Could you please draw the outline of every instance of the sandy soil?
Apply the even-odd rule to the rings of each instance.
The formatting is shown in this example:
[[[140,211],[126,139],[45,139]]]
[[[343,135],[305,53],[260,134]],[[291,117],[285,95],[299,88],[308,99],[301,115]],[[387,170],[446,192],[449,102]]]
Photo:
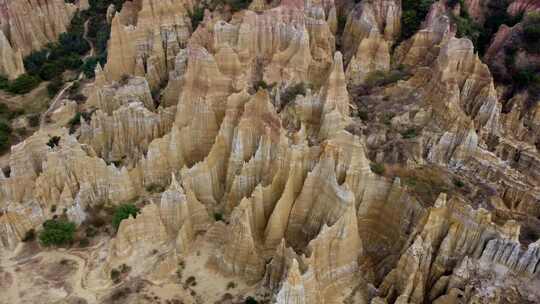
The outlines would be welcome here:
[[[0,304],[61,303],[74,304],[113,303],[117,304],[128,303],[196,304],[209,303],[242,303],[242,297],[254,293],[256,286],[248,286],[240,278],[223,276],[212,267],[211,257],[214,249],[204,236],[200,236],[193,245],[193,249],[188,255],[178,258],[178,268],[170,270],[171,275],[166,281],[152,282],[152,269],[145,269],[143,277],[126,275],[119,284],[113,284],[110,280],[101,278],[97,275],[102,268],[108,253],[109,240],[101,239],[96,245],[86,248],[56,249],[42,249],[36,242],[21,243],[13,253],[0,253]],[[128,265],[133,268],[138,265]]]

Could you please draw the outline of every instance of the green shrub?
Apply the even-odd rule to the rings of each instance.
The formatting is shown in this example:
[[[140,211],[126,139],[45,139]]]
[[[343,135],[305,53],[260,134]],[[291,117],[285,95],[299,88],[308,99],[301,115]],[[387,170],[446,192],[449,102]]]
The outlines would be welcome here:
[[[225,0],[225,1],[231,8],[233,12],[235,12],[246,9],[248,8],[251,2],[248,0]]]
[[[112,224],[115,230],[118,230],[120,224],[122,220],[129,218],[131,216],[136,217],[140,210],[139,208],[132,204],[123,204],[118,207],[117,207],[113,216]]]
[[[34,240],[36,236],[35,234],[35,230],[33,229],[31,229],[27,231],[22,239],[22,242],[30,242]]]
[[[10,146],[10,141],[9,134],[5,132],[1,131],[0,132],[0,152],[6,151]]]
[[[11,111],[7,105],[3,103],[0,103],[0,116],[5,119],[9,118],[10,114],[11,116]]]
[[[63,67],[56,62],[46,62],[41,68],[38,75],[41,79],[46,80],[50,80],[58,76],[63,73],[64,69]]]
[[[192,30],[194,31],[203,20],[204,16],[204,8],[199,6],[198,6],[194,8],[193,12],[191,12],[190,11],[189,16],[191,20]]]
[[[378,163],[371,163],[370,166],[372,172],[378,175],[383,175],[385,171],[385,169],[384,164]]]
[[[5,76],[0,74],[0,90],[8,90],[10,85],[8,78]]]
[[[215,221],[223,221],[223,214],[219,212],[214,212],[213,216],[214,216]]]
[[[83,55],[90,50],[90,46],[87,41],[83,37],[83,32],[75,30],[72,27],[71,31],[60,34],[58,41],[61,50],[64,55],[75,53],[76,54]]]
[[[109,24],[105,24],[101,26],[101,30],[98,31],[96,37],[96,48],[100,54],[102,54],[106,52],[109,39],[110,39],[110,27],[107,25]]]
[[[88,247],[90,244],[90,242],[88,238],[84,238],[79,241],[79,246],[82,247]]]
[[[98,57],[89,57],[84,63],[82,67],[83,72],[87,78],[91,78],[95,77],[95,69],[97,65],[100,61]]]
[[[8,122],[4,121],[0,121],[0,132],[4,132],[9,134],[10,132],[11,134],[12,130]]]
[[[260,89],[268,89],[272,87],[270,86],[263,80],[256,82],[253,86],[256,92],[257,91]]]
[[[154,193],[160,193],[164,191],[165,191],[165,187],[161,186],[163,185],[155,184],[151,184],[147,186],[146,187],[147,192]]]
[[[247,304],[258,304],[259,302],[254,298],[250,296],[248,296],[245,301],[244,303]]]
[[[1,120],[0,121],[0,151],[4,151],[7,150],[10,146],[10,137],[12,130],[12,129],[7,121]]]
[[[37,81],[44,80],[50,80],[67,70],[77,70],[81,69],[88,78],[94,77],[94,69],[98,62],[105,64],[107,56],[106,53],[107,43],[110,37],[110,26],[107,22],[106,17],[107,10],[110,4],[114,4],[117,11],[122,7],[124,0],[89,0],[90,8],[84,11],[77,12],[72,19],[68,31],[60,35],[57,43],[49,43],[41,51],[35,52],[24,58],[24,65],[29,75],[38,76]],[[85,24],[88,20],[88,29],[87,38],[92,41],[95,47],[96,56],[89,58],[83,63],[82,56],[90,50],[90,45],[84,37]]]
[[[127,273],[131,271],[131,267],[125,264],[121,264],[119,267],[119,271],[122,273]]]
[[[76,127],[80,125],[81,119],[81,118],[85,120],[83,121],[89,121],[91,117],[91,113],[83,112],[77,112],[70,120],[68,123],[69,128],[70,130],[70,134],[74,133],[76,129]],[[74,99],[78,99],[78,97],[76,97],[80,95],[76,95]]]
[[[27,117],[30,127],[35,127],[39,126],[40,120],[40,115],[38,114],[32,114]]]
[[[361,120],[363,121],[367,121],[369,118],[368,112],[366,111],[360,110],[362,111],[358,111],[358,115]]]
[[[402,3],[402,18],[401,16],[402,30],[400,40],[404,40],[409,38],[417,32],[420,28],[421,24],[427,15],[430,7],[435,0],[403,0]]]
[[[56,136],[52,136],[47,143],[47,145],[51,148],[53,148],[59,146],[59,145],[61,138],[62,137]],[[54,209],[56,208],[55,204],[54,206],[53,204]],[[52,212],[54,212],[53,210]]]
[[[48,52],[49,51],[45,49],[40,51],[34,52],[24,58],[24,65],[26,70],[28,74],[33,75],[37,75],[39,72],[41,68],[45,63],[47,60]]]
[[[382,121],[385,125],[389,126],[391,125],[391,121],[395,116],[395,114],[393,113],[385,113],[382,118]]]
[[[534,53],[540,53],[540,12],[531,12],[526,15],[523,25],[523,33],[527,51]]]
[[[453,183],[456,187],[461,188],[465,186],[464,182],[458,179],[453,179]]]
[[[56,62],[65,69],[72,70],[78,70],[83,64],[83,62],[79,55],[73,54],[69,55],[61,58]]]
[[[120,275],[121,275],[120,271],[116,269],[112,269],[110,273],[110,277],[111,279],[114,283],[118,283],[120,279]]]
[[[97,235],[99,231],[94,227],[92,226],[88,226],[86,229],[85,234],[86,232],[86,237],[90,238],[95,236]]]
[[[481,26],[474,22],[466,12],[466,11],[462,6],[462,12],[461,16],[454,17],[454,21],[456,22],[457,28],[457,37],[461,38],[466,37],[472,41],[475,46],[478,46],[482,30]]]
[[[15,94],[25,94],[29,92],[38,86],[40,82],[40,79],[34,76],[28,75],[29,74],[24,74],[14,79],[16,80],[12,81],[9,87],[8,91]]]
[[[63,87],[64,84],[61,78],[59,77],[55,77],[47,86],[47,88],[48,96],[52,98],[59,92],[60,92]]]
[[[540,82],[540,76],[539,72],[535,69],[531,68],[526,68],[528,69],[523,69],[518,71],[512,75],[513,81],[517,88],[524,89],[522,88],[527,88],[537,82]]]
[[[280,95],[282,104],[285,105],[291,102],[295,99],[297,95],[305,95],[306,93],[306,85],[303,83],[297,83],[299,84],[292,85],[286,88]]]
[[[77,112],[74,116],[73,119],[72,117],[68,123],[68,124],[70,127],[71,128],[76,126],[80,124],[81,114],[82,116],[81,112]]]
[[[54,219],[52,220],[48,220],[43,223],[43,230],[39,234],[39,239],[41,243],[45,246],[58,246],[70,244],[73,241],[76,228],[75,223],[64,220]]]
[[[347,21],[347,16],[342,14],[339,14],[337,18],[337,36],[341,36],[343,34]]]
[[[411,139],[417,137],[417,130],[414,128],[410,128],[405,131],[401,133],[402,137],[405,139]]]

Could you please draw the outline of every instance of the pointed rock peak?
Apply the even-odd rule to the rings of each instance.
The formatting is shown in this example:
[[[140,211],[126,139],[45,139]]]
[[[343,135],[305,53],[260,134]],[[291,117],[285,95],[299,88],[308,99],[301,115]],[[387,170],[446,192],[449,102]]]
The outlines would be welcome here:
[[[296,258],[293,258],[292,263],[288,271],[287,277],[287,281],[292,285],[297,285],[301,283],[301,276],[299,264]]]
[[[103,70],[101,65],[102,64],[98,62],[95,68],[95,72],[96,74],[99,73],[103,72]]]
[[[341,53],[342,52],[336,51],[334,55],[333,69],[333,73],[335,72],[339,73],[339,75],[343,74],[344,77],[343,61],[343,57]]]
[[[447,194],[445,193],[440,193],[434,205],[435,208],[441,208],[446,206],[447,202]]]
[[[395,177],[397,178],[394,178],[393,183],[393,187],[396,188],[400,188],[401,186],[401,181],[399,177]]]
[[[183,194],[183,189],[178,180],[175,173],[173,171],[171,178],[171,182],[168,190],[172,190],[182,192]]]
[[[514,220],[509,220],[505,222],[505,223],[501,228],[501,234],[506,238],[510,239],[514,241],[519,242],[519,238],[521,227],[521,225]]]

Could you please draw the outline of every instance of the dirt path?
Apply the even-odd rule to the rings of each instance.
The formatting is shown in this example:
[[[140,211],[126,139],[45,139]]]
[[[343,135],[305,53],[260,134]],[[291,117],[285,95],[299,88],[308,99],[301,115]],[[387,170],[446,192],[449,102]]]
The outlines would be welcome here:
[[[75,273],[66,278],[67,282],[71,283],[72,290],[70,294],[85,299],[88,304],[98,303],[98,295],[100,291],[108,290],[109,286],[104,286],[100,289],[90,289],[85,286],[85,276],[88,272],[87,261],[87,255],[102,246],[105,242],[103,241],[95,245],[82,251],[74,249],[68,250],[62,249],[58,249],[47,251],[43,251],[18,260],[17,256],[21,254],[24,244],[20,243],[17,248],[10,254],[0,258],[0,270],[9,275],[13,280],[8,289],[4,290],[4,297],[11,299],[19,299],[21,293],[24,293],[24,289],[32,287],[18,279],[17,273],[19,269],[37,261],[41,264],[45,265],[48,261],[69,260],[75,262]]]

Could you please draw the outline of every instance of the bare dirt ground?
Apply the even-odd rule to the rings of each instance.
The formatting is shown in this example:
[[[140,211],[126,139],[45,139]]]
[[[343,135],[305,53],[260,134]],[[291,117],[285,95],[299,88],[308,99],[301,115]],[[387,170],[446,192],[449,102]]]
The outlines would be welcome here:
[[[170,269],[171,276],[167,280],[152,281],[152,269],[147,269],[142,277],[126,275],[119,284],[112,283],[107,277],[103,278],[98,275],[107,257],[109,240],[102,237],[94,246],[85,248],[53,249],[42,249],[36,241],[20,244],[13,253],[0,252],[0,304],[30,304],[39,303],[86,304],[101,303],[106,304],[159,303],[164,304],[243,303],[243,296],[253,294],[256,286],[249,286],[239,278],[225,276],[214,270],[211,264],[213,247],[203,235],[197,239],[188,255],[180,257],[178,268]],[[128,265],[133,268],[138,265]]]

